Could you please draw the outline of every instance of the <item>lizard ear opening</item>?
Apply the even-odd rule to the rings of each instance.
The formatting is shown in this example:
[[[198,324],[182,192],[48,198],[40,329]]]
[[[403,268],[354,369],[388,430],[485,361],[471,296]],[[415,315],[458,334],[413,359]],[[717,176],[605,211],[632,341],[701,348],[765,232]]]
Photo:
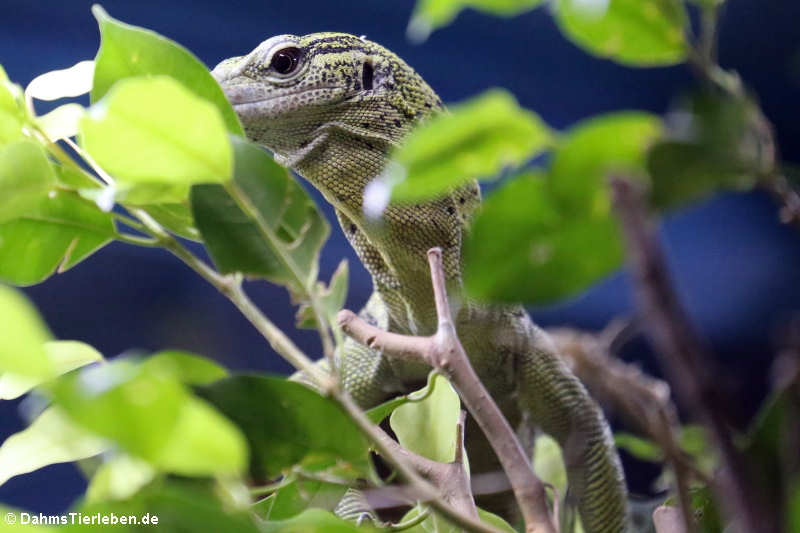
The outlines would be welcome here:
[[[373,90],[374,69],[370,61],[365,61],[363,65],[362,72],[362,86],[364,90]]]

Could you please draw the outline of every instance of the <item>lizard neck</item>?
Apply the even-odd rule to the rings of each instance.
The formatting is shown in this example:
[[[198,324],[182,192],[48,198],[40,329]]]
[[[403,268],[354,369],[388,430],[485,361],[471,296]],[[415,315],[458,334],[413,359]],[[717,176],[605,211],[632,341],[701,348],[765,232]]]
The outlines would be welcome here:
[[[346,236],[372,277],[375,288],[381,295],[389,310],[391,320],[399,329],[418,334],[431,334],[436,329],[436,317],[426,252],[433,247],[441,247],[448,284],[455,289],[460,285],[460,267],[461,245],[464,222],[457,200],[450,196],[424,203],[404,206],[389,206],[379,221],[368,220],[363,213],[363,192],[366,185],[380,174],[387,162],[392,143],[379,138],[367,138],[339,128],[332,128],[314,141],[314,145],[294,165],[295,170],[316,187],[336,209],[340,223]]]

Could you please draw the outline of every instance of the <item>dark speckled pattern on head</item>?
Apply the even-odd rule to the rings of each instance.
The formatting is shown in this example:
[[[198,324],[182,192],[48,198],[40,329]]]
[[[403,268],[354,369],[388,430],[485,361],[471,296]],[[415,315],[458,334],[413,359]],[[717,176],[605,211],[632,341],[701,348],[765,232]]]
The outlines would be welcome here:
[[[213,72],[241,119],[248,136],[273,151],[278,161],[292,168],[318,188],[335,209],[345,235],[372,276],[375,292],[360,315],[377,326],[397,333],[432,334],[437,327],[426,251],[433,246],[441,247],[458,334],[474,368],[512,425],[530,420],[557,439],[564,451],[572,495],[577,503],[587,533],[623,532],[626,520],[626,493],[621,468],[602,412],[556,354],[548,337],[534,325],[522,307],[488,307],[460,299],[461,242],[472,212],[480,202],[478,183],[471,183],[440,199],[415,205],[388,207],[379,222],[367,220],[363,214],[364,188],[385,169],[390,152],[416,124],[444,109],[439,98],[417,73],[393,53],[371,41],[342,33],[318,33],[305,36],[280,35],[264,42],[248,55],[224,60]],[[390,359],[347,338],[337,358],[343,385],[363,407],[373,406],[394,394],[408,392],[424,382],[429,368]],[[500,467],[485,438],[475,427],[467,426],[467,447],[473,472],[496,470]],[[288,48],[299,58],[296,69],[281,75],[271,58]],[[505,505],[512,499],[507,495],[500,499]]]

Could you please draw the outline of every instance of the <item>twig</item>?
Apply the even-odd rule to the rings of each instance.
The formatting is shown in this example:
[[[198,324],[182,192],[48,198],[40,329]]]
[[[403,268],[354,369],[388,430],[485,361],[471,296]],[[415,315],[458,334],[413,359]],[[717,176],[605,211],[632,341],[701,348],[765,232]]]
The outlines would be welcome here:
[[[654,510],[652,515],[656,533],[687,533],[681,522],[681,514],[677,508],[661,505]]]
[[[627,243],[629,265],[634,282],[637,302],[644,319],[645,327],[661,359],[662,365],[683,404],[700,418],[711,434],[719,451],[723,478],[715,487],[730,516],[737,515],[745,531],[759,531],[765,533],[777,533],[776,514],[769,512],[769,507],[755,485],[749,466],[734,445],[731,433],[723,415],[732,404],[723,399],[715,384],[716,374],[711,368],[712,356],[696,335],[688,319],[683,312],[671,285],[662,251],[657,242],[652,226],[645,213],[640,191],[634,183],[623,178],[613,178],[611,182],[615,205]]]
[[[395,357],[421,360],[448,376],[470,412],[491,444],[508,477],[523,516],[527,533],[538,532],[555,533],[555,528],[548,511],[544,486],[534,474],[529,460],[509,424],[475,373],[457,336],[446,294],[445,279],[441,263],[441,249],[435,248],[428,251],[438,323],[437,331],[432,337],[417,337],[394,334],[369,325],[350,311],[340,311],[338,318],[344,332],[361,343]]]

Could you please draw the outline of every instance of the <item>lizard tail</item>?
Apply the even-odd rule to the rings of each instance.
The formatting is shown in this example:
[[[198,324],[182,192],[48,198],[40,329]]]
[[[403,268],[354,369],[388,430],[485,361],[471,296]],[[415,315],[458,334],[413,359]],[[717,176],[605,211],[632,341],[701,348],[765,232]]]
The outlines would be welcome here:
[[[580,381],[575,377],[556,353],[549,338],[542,330],[530,323],[532,330],[529,336],[534,345],[518,360],[519,399],[523,411],[528,411],[533,422],[557,440],[562,448],[567,471],[570,495],[577,507],[586,533],[623,533],[627,526],[627,494],[624,476],[608,425],[600,408],[589,395]]]

